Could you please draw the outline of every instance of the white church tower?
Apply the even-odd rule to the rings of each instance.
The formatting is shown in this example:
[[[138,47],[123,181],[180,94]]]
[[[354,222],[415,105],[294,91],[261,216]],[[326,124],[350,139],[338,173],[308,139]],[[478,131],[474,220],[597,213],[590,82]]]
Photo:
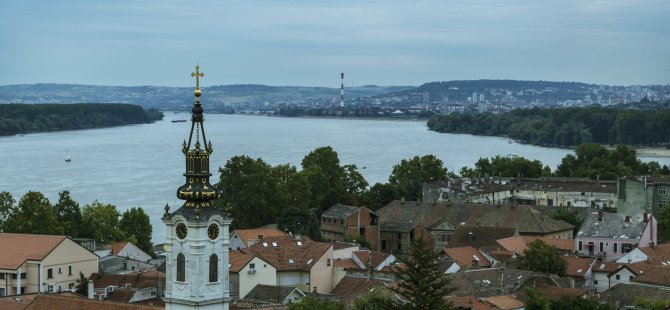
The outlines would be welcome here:
[[[182,151],[185,156],[186,170],[184,174],[187,182],[177,190],[177,197],[185,202],[183,206],[170,214],[168,205],[162,219],[166,226],[166,284],[164,301],[166,310],[199,309],[229,309],[229,226],[232,220],[221,211],[212,207],[211,201],[219,196],[217,190],[210,184],[209,157],[213,150],[211,142],[206,140],[203,124],[203,109],[200,102],[199,78],[204,76],[196,65],[196,71],[190,75],[196,78],[195,101],[192,109],[191,128],[188,143],[184,141]]]

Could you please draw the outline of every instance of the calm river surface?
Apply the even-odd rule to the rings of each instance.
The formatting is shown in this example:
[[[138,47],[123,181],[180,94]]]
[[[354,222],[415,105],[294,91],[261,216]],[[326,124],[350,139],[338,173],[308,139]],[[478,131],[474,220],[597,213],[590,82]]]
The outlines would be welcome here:
[[[184,166],[181,144],[188,136],[191,122],[171,123],[172,119],[189,119],[189,114],[166,112],[164,120],[156,123],[99,129],[31,134],[22,136],[0,137],[0,191],[10,191],[17,201],[29,190],[41,191],[55,204],[59,191],[69,190],[73,198],[83,206],[95,200],[116,205],[121,212],[133,206],[142,207],[150,216],[153,227],[154,242],[164,242],[165,229],[160,219],[163,213],[163,206],[168,202],[174,209],[183,203],[176,199],[176,190],[184,181]],[[354,163],[370,184],[387,181],[393,166],[402,160],[418,155],[434,154],[442,160],[450,171],[473,165],[481,157],[512,154],[539,160],[554,169],[570,150],[509,143],[507,138],[438,133],[427,130],[425,122],[383,120],[286,118],[235,115],[205,114],[206,137],[213,142],[214,152],[211,159],[211,167],[223,166],[230,157],[240,155],[261,158],[270,164],[291,163],[299,168],[302,158],[317,147],[331,145],[338,154],[342,164]],[[670,158],[643,158],[643,160],[656,160],[663,164],[670,164]],[[69,164],[63,161],[68,150],[72,160]],[[218,173],[212,177],[212,183],[218,182]]]

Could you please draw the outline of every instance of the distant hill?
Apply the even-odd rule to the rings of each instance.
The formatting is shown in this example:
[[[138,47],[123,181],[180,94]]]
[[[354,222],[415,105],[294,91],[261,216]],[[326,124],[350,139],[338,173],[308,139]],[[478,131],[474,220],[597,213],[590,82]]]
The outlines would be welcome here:
[[[0,103],[62,103],[85,102],[105,102],[137,104],[147,108],[155,108],[169,110],[174,110],[188,109],[193,100],[192,87],[176,87],[142,86],[133,87],[117,86],[105,86],[62,84],[31,84],[29,85],[16,85],[0,86]],[[266,102],[273,104],[284,102],[288,103],[328,99],[339,100],[340,88],[286,86],[272,86],[249,84],[242,85],[226,85],[203,87],[203,98],[213,107],[240,104],[262,104]],[[413,86],[393,86],[389,87],[370,85],[356,87],[347,87],[345,90],[347,98],[363,97],[379,95],[414,88]]]

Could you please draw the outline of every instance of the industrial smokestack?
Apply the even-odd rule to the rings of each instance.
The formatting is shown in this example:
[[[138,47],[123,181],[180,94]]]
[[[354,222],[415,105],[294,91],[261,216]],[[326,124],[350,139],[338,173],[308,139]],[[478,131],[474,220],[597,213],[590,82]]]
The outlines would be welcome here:
[[[344,73],[341,73],[341,96],[340,107],[344,107]]]

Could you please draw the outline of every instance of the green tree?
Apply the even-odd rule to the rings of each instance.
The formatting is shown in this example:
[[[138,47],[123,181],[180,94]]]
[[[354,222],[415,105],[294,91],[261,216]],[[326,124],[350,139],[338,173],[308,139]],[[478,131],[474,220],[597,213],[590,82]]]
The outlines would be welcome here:
[[[66,190],[59,193],[59,200],[53,207],[59,221],[64,228],[65,235],[73,237],[79,237],[79,228],[82,222],[82,217],[79,204],[70,197],[70,192]]]
[[[380,287],[376,287],[365,293],[359,296],[354,300],[353,309],[356,310],[384,310],[388,309],[386,305],[393,303],[393,298],[390,292]]]
[[[345,305],[339,302],[326,300],[322,300],[311,293],[297,302],[290,302],[288,305],[288,310],[311,310],[315,309],[324,310],[343,310]]]
[[[50,202],[43,194],[39,192],[29,191],[22,197],[14,211],[7,219],[5,223],[5,232],[32,234],[59,235],[63,235],[63,228],[59,222]]]
[[[285,232],[289,232],[295,235],[298,234],[302,235],[306,235],[308,231],[308,227],[310,219],[310,210],[305,208],[300,208],[292,207],[285,210],[284,214],[278,219],[278,229],[279,229]]]
[[[121,215],[115,206],[110,204],[104,204],[96,200],[90,204],[85,205],[82,211],[82,236],[95,239],[98,244],[106,244],[126,240],[126,236],[119,228],[119,217]]]
[[[453,308],[448,304],[442,298],[454,289],[448,287],[451,280],[440,272],[438,255],[433,252],[433,247],[429,241],[422,239],[417,239],[413,241],[409,256],[399,259],[408,267],[394,271],[398,278],[402,280],[392,291],[403,298],[404,302],[394,301],[391,306],[395,309],[434,309],[439,310]]]
[[[561,207],[555,208],[548,213],[550,217],[556,220],[562,220],[574,226],[573,231],[573,235],[577,235],[583,221],[583,219],[578,216],[576,212],[565,206],[559,206]]]
[[[388,183],[375,183],[375,184],[365,191],[365,193],[361,197],[361,204],[366,206],[371,210],[375,211],[393,201],[399,197],[394,186]]]
[[[551,273],[561,276],[565,275],[567,268],[567,263],[561,256],[557,247],[546,244],[540,240],[536,240],[528,244],[521,257],[519,257],[517,261],[519,269],[533,271]]]
[[[303,158],[302,163],[303,170],[301,172],[306,178],[310,187],[311,197],[309,204],[310,208],[315,208],[321,212],[333,205],[337,203],[355,204],[355,197],[349,194],[347,190],[350,185],[346,179],[346,174],[345,170],[341,165],[337,153],[329,146],[318,148],[311,152]]]
[[[220,173],[220,180],[216,185],[221,192],[221,196],[215,204],[218,207],[230,213],[235,220],[233,224],[234,228],[249,228],[258,227],[274,221],[280,214],[275,206],[271,205],[272,196],[274,192],[275,185],[270,175],[271,167],[261,159],[253,159],[247,156],[235,156],[228,160],[225,166],[219,169]]]
[[[81,295],[84,296],[88,296],[88,280],[80,270],[80,272],[79,279],[75,280],[76,284],[75,289],[76,287],[76,293]]]
[[[654,310],[664,310],[670,308],[670,300],[653,300],[639,297],[634,299],[634,305],[643,309]]]
[[[531,288],[526,288],[527,299],[525,303],[525,310],[552,310],[551,302],[543,296]]]
[[[666,242],[670,241],[670,204],[665,206],[658,216],[658,220],[657,235],[660,242]]]
[[[422,197],[423,184],[426,182],[435,182],[447,180],[447,169],[443,166],[443,162],[433,155],[426,155],[424,156],[416,156],[408,160],[404,159],[398,164],[395,165],[389,178],[389,183],[396,188],[398,195],[409,200],[415,200]]]
[[[16,201],[13,197],[9,192],[4,191],[0,193],[0,232],[4,231],[4,227],[5,223],[8,218],[14,211],[14,205]]]
[[[595,300],[586,298],[578,297],[563,297],[556,302],[552,302],[551,310],[609,310],[609,306],[600,304]]]
[[[131,237],[135,239],[138,247],[148,254],[153,256],[153,245],[151,240],[152,234],[152,226],[150,222],[149,216],[145,213],[141,207],[136,208],[134,207],[127,210],[123,213],[119,223],[119,229],[124,233],[126,237]]]

